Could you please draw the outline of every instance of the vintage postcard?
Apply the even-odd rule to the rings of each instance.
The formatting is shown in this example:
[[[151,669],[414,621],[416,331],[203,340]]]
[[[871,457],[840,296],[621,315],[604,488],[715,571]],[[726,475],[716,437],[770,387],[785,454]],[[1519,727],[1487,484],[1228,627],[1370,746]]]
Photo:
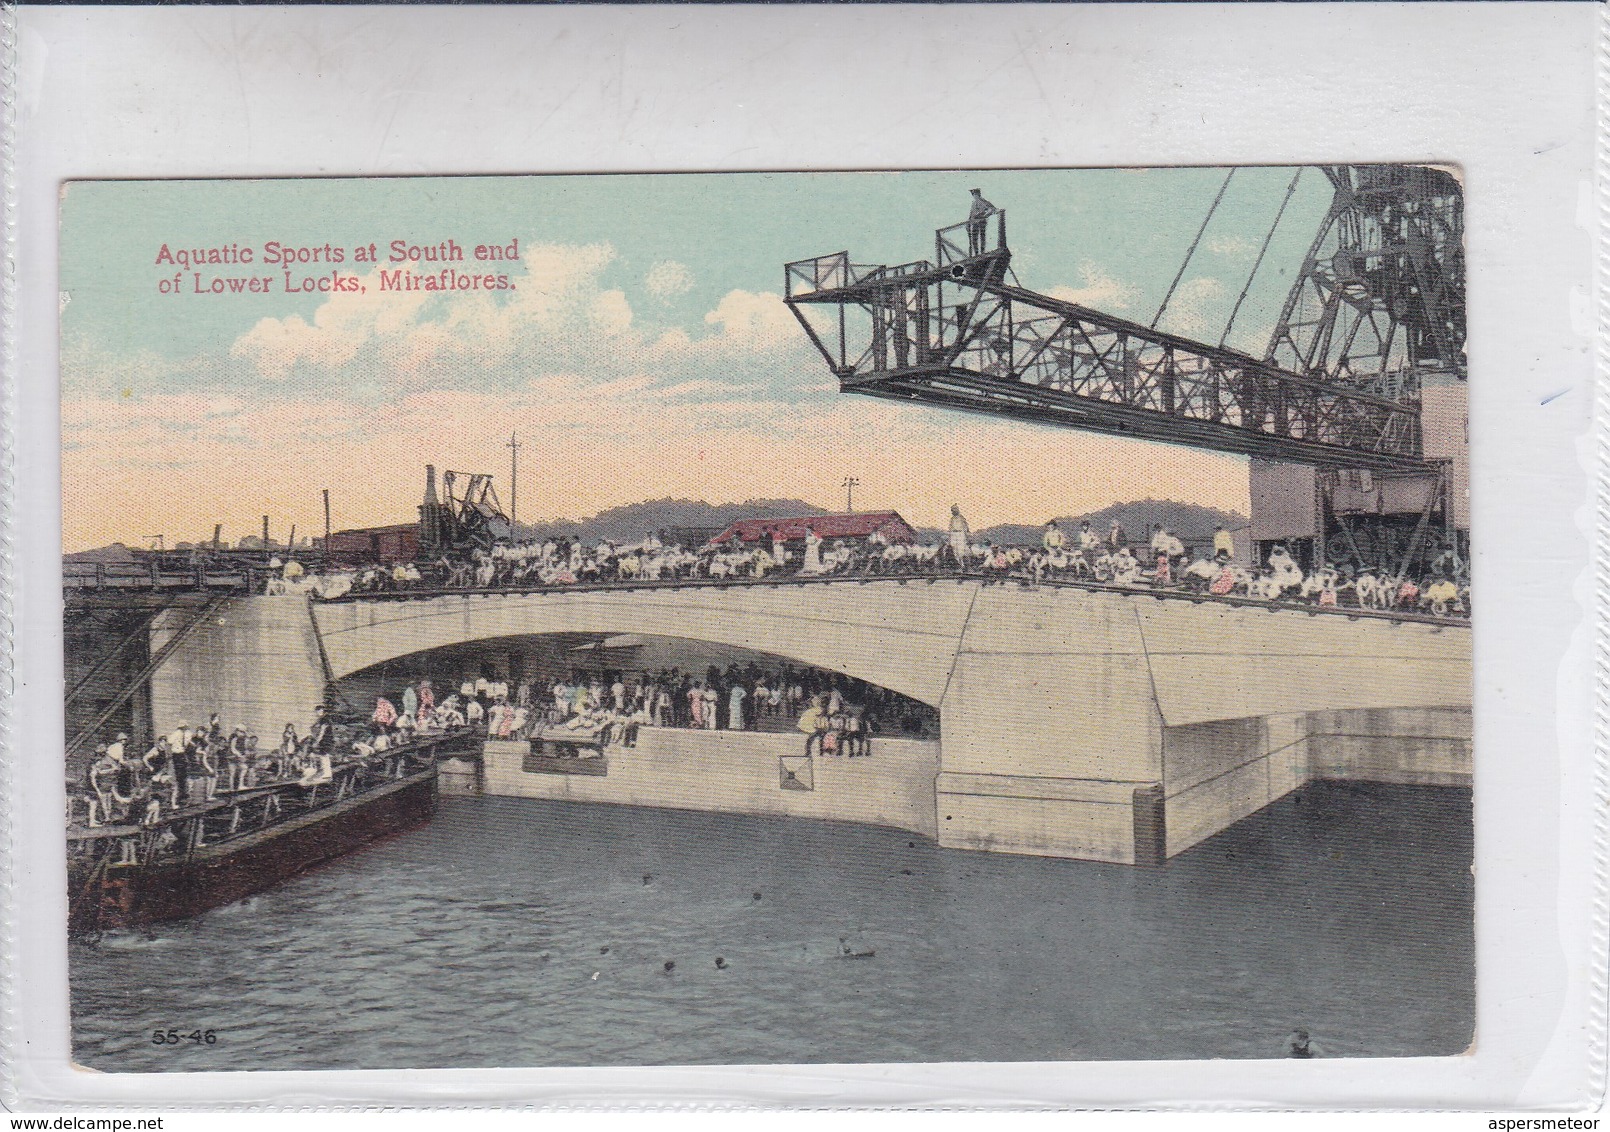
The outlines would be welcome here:
[[[66,856],[72,1059],[104,1071],[1419,1057],[1465,1053],[1476,1019],[1472,790],[1472,625],[1463,179],[1453,166],[1362,165],[928,172],[71,182],[60,193]]]

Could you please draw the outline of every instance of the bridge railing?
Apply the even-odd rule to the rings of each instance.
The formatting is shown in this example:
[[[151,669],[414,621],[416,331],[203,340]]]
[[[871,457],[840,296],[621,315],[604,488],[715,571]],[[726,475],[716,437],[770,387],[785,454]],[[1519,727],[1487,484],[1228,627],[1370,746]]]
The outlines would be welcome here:
[[[946,581],[1020,586],[1024,588],[1071,589],[1177,601],[1326,616],[1450,626],[1469,625],[1468,616],[1444,615],[1407,609],[1377,609],[1353,605],[1327,606],[1304,600],[1270,599],[1232,594],[1216,594],[1181,584],[1127,584],[1083,578],[1055,577],[1035,578],[1026,571],[941,568],[885,573],[850,572],[811,576],[795,574],[721,578],[698,576],[665,578],[657,580],[606,580],[552,584],[523,580],[485,587],[427,587],[361,591],[356,589],[331,598],[311,597],[315,605],[422,600],[450,596],[469,597],[530,594],[597,593],[699,589],[783,588],[827,585],[910,584],[934,584]]]

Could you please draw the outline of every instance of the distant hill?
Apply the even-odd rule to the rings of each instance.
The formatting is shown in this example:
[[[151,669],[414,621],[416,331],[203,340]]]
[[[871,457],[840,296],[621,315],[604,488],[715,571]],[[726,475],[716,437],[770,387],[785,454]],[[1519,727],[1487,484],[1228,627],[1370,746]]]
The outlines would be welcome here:
[[[104,547],[63,554],[64,562],[75,562],[109,564],[123,564],[132,563],[139,560],[133,551],[124,544],[117,542]]]
[[[767,518],[827,514],[828,510],[797,500],[763,499],[714,505],[705,502],[668,497],[609,509],[590,518],[578,520],[564,519],[549,523],[519,524],[518,533],[520,538],[579,537],[584,543],[608,538],[614,542],[638,542],[647,532],[663,530],[718,531],[736,520],[746,518]]]
[[[715,505],[701,501],[668,498],[624,505],[581,520],[563,519],[548,523],[519,524],[519,538],[579,537],[584,543],[606,538],[615,542],[638,542],[648,531],[671,530],[714,532],[739,519],[829,514],[826,509],[795,499],[759,499]],[[1104,536],[1112,519],[1117,518],[1134,541],[1148,539],[1153,523],[1161,523],[1190,543],[1210,540],[1216,526],[1221,523],[1234,532],[1246,527],[1247,519],[1235,513],[1171,501],[1147,499],[1112,505],[1086,515],[1060,516],[1057,520],[1065,532],[1073,533],[1082,519],[1088,519]],[[1040,541],[1041,525],[1005,524],[974,531],[975,539],[1008,544],[1034,544]],[[919,536],[928,543],[944,538],[944,530],[918,527]]]

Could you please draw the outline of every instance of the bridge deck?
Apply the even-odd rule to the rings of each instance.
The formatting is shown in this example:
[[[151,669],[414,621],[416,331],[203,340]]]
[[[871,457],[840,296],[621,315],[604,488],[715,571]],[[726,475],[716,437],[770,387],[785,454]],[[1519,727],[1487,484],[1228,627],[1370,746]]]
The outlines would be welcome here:
[[[856,575],[728,579],[680,578],[651,581],[620,581],[546,585],[540,583],[482,588],[416,588],[348,593],[332,599],[314,598],[320,605],[417,600],[449,596],[497,596],[554,593],[601,593],[697,589],[779,588],[824,585],[912,585],[952,581],[1019,586],[1026,589],[1078,589],[1202,605],[1219,605],[1322,616],[1468,627],[1469,618],[1447,617],[1401,610],[1378,610],[1348,606],[1325,607],[1303,602],[1275,601],[1232,595],[1214,595],[1178,587],[1129,586],[1078,579],[1047,579],[1037,582],[1021,574],[994,575],[955,571],[930,574]]]

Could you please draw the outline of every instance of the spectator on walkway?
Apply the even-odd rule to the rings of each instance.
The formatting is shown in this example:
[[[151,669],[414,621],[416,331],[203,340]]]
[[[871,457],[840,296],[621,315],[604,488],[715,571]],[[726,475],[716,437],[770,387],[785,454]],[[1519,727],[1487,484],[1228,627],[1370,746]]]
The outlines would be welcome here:
[[[948,527],[948,548],[951,556],[959,569],[965,569],[969,552],[970,528],[960,511],[959,504],[953,504]]]
[[[1235,554],[1233,537],[1223,524],[1216,525],[1213,542],[1214,552],[1216,557],[1221,554],[1227,559],[1233,560]]]
[[[1116,518],[1111,521],[1106,543],[1109,553],[1116,553],[1128,546],[1128,534]]]

